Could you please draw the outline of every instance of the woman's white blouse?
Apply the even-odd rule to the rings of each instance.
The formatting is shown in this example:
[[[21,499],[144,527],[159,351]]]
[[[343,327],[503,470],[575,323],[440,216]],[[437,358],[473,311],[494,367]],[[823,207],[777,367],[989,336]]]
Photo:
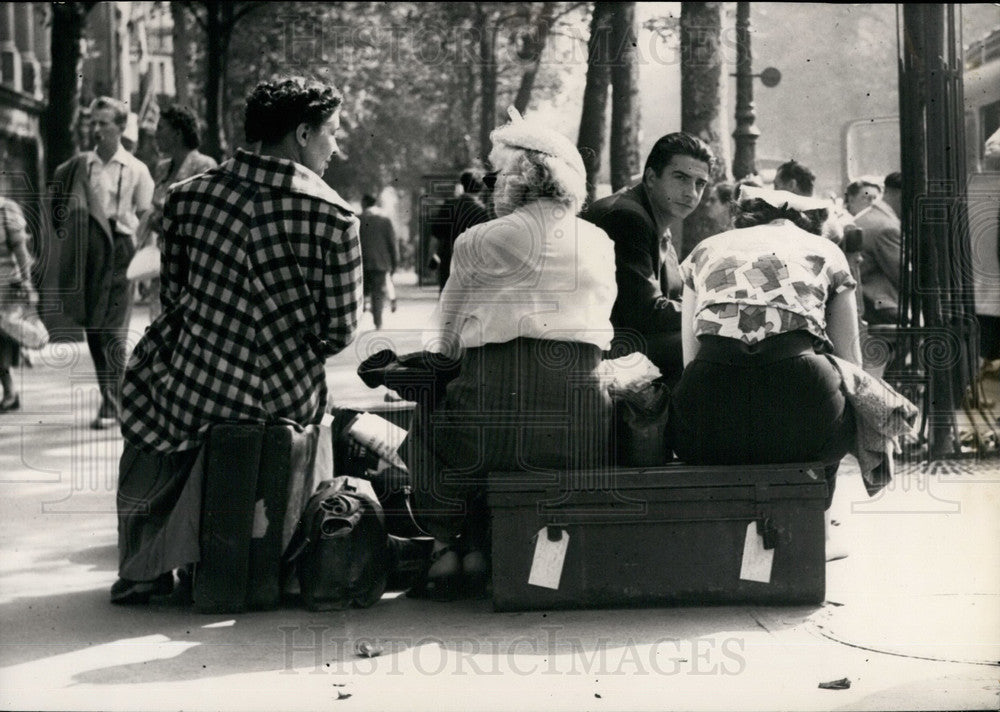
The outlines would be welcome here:
[[[585,342],[608,350],[613,330],[609,317],[616,295],[614,244],[603,230],[576,217],[571,209],[552,200],[541,200],[519,208],[503,217],[471,227],[455,241],[450,274],[432,318],[432,328],[424,334],[424,349],[458,356],[463,349],[504,342],[520,337]]]

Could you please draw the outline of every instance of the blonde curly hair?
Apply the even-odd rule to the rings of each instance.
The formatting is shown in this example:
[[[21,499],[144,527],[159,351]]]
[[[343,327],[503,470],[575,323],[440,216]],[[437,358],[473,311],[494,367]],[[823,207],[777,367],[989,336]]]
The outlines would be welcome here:
[[[534,121],[520,120],[495,130],[490,136],[494,146],[489,160],[500,172],[494,202],[498,215],[503,215],[536,200],[549,199],[575,209],[581,206],[586,196],[586,176],[582,159],[577,149],[566,137]]]

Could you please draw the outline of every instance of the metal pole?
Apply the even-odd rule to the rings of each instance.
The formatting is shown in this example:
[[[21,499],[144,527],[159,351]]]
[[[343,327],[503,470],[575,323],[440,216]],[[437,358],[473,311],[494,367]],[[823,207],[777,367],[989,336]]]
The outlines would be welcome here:
[[[735,153],[733,163],[733,177],[737,180],[752,174],[756,173],[755,156],[755,145],[760,132],[754,124],[755,120],[753,97],[753,89],[752,56],[750,34],[750,2],[738,2],[736,23],[737,63],[736,111],[735,115],[737,126],[733,134],[735,141]]]

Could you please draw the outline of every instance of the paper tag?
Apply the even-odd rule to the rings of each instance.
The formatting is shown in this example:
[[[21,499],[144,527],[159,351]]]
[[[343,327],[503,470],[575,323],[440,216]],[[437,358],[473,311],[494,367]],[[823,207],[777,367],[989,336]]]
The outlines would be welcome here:
[[[558,541],[551,541],[547,533],[547,528],[543,527],[536,536],[536,544],[528,581],[529,585],[558,590],[569,541],[569,532],[559,529],[560,537]]]
[[[757,522],[750,522],[746,531],[740,575],[740,579],[765,583],[770,583],[774,553],[774,549],[765,549],[763,537],[757,532]]]

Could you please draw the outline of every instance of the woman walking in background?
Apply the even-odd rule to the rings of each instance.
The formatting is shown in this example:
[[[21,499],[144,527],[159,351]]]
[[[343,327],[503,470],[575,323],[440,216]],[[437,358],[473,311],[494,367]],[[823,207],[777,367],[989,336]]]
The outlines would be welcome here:
[[[155,135],[157,149],[164,158],[159,161],[154,172],[155,187],[152,202],[152,209],[139,229],[137,250],[153,245],[161,249],[161,239],[163,208],[169,186],[218,166],[216,160],[198,151],[200,141],[196,116],[190,108],[179,106],[166,108],[161,114]],[[148,281],[150,321],[154,319],[161,313],[160,290],[160,279],[158,275]]]
[[[0,307],[18,301],[37,302],[37,295],[31,280],[31,266],[33,261],[28,248],[29,235],[26,228],[26,222],[20,207],[10,199],[0,196]],[[3,389],[0,404],[0,413],[17,410],[21,407],[19,395],[14,386],[11,370],[20,364],[21,355],[19,342],[0,330],[0,385]]]

